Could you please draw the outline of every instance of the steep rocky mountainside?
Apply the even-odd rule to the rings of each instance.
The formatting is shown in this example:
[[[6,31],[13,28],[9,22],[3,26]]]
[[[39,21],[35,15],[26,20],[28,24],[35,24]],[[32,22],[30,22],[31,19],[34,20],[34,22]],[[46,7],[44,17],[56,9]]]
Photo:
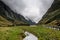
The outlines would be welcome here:
[[[42,24],[52,24],[53,22],[53,25],[60,25],[60,0],[55,0],[51,7],[48,11],[44,16],[40,22]],[[56,20],[56,21],[55,22],[55,20]]]
[[[0,0],[0,26],[10,26],[15,25],[19,25],[28,24],[24,21],[26,21],[23,16],[20,15],[16,13],[12,12],[12,10],[2,2]]]

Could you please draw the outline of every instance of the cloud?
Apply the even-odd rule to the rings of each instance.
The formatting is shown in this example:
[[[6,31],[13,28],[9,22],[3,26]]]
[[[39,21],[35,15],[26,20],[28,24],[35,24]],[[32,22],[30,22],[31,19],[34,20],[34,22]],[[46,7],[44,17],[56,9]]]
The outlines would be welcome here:
[[[43,16],[48,10],[51,6],[54,0],[2,0],[5,4],[9,6],[13,11],[25,17],[26,20],[31,20],[33,22],[37,23],[41,20]]]

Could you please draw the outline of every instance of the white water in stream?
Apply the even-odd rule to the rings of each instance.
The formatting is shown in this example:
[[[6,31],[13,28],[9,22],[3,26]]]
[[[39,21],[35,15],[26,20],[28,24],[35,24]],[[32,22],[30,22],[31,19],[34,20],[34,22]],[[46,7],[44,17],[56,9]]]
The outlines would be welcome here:
[[[22,15],[26,20],[31,20],[33,22],[37,23],[41,20],[43,16],[48,10],[51,6],[54,0],[0,0],[2,1],[12,9],[10,10],[12,10],[18,14]]]
[[[27,36],[22,40],[38,40],[38,38],[34,35],[33,34],[26,31],[24,34]]]

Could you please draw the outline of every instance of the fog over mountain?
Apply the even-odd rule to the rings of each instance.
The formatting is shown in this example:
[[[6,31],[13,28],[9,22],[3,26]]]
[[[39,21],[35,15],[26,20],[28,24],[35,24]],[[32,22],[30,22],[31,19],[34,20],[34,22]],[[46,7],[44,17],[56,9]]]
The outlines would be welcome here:
[[[54,0],[0,0],[3,1],[10,9],[11,7],[11,11],[12,10],[18,14],[22,15],[26,20],[30,20],[35,23],[37,23],[41,20],[43,16],[48,10],[51,6]]]

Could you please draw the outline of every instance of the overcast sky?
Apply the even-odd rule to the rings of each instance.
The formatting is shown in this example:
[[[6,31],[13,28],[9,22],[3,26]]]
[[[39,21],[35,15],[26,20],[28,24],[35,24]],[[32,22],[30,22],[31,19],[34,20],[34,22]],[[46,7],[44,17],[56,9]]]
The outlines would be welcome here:
[[[54,0],[2,0],[5,4],[9,6],[13,11],[25,17],[25,19],[29,20],[29,19],[33,22],[37,23],[41,20],[43,16],[48,10],[51,6]]]

